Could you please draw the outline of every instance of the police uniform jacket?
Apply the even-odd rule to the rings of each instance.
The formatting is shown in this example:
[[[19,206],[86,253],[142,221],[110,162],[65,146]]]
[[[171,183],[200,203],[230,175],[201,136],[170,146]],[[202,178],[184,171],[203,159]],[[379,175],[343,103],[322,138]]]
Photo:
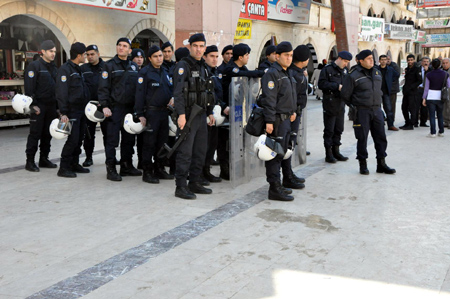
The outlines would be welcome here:
[[[112,107],[116,105],[134,106],[135,100],[135,94],[137,81],[138,69],[137,64],[129,60],[123,61],[116,55],[115,57],[105,63],[105,68],[102,72],[99,82],[98,97],[100,104],[104,107]]]
[[[370,69],[363,68],[360,64],[351,70],[347,76],[345,76],[344,83],[340,93],[341,97],[348,106],[370,107],[371,108],[376,106],[380,108],[382,101],[382,76],[380,71],[374,68]]]
[[[347,68],[342,69],[337,65],[333,62],[324,67],[321,71],[319,77],[318,86],[323,92],[323,100],[322,104],[323,106],[324,112],[329,113],[331,115],[337,115],[341,111],[342,107],[341,94],[339,90],[339,85],[343,84],[345,76],[349,73]]]
[[[264,111],[264,118],[267,123],[271,124],[275,123],[277,115],[283,115],[285,118],[291,115],[297,110],[296,87],[295,79],[289,74],[291,74],[289,70],[284,70],[276,61],[271,68],[265,73],[261,80],[262,92],[260,99],[260,103]]]
[[[81,66],[81,69],[83,76],[85,82],[88,87],[90,95],[90,100],[93,101],[97,101],[98,99],[98,84],[101,77],[102,71],[104,70],[105,66],[105,62],[100,58],[98,63],[95,65],[89,64],[91,63],[86,63]]]
[[[304,69],[299,68],[293,64],[289,67],[289,69],[296,82],[296,89],[297,99],[296,104],[302,111],[306,106],[307,102],[308,80],[306,76],[304,74]]]
[[[217,67],[212,68],[206,64],[206,67],[207,71],[213,80],[214,82],[214,90],[215,96],[216,102],[215,100],[215,105],[219,105],[222,106],[223,104],[223,94],[222,83],[217,70]]]
[[[388,92],[389,95],[393,93],[392,91],[393,91],[395,81],[397,81],[398,83],[399,78],[399,74],[393,67],[386,65],[387,70],[386,71],[385,77],[382,79],[386,81],[386,85]],[[375,68],[379,70],[381,73],[381,66],[375,66]]]
[[[222,76],[225,70],[227,63],[224,62],[223,61],[221,65],[217,67],[217,71],[219,75],[219,78],[222,79]]]
[[[171,84],[171,79],[164,68],[155,68],[150,64],[139,71],[138,80],[135,97],[135,110],[138,116],[144,116],[146,108],[153,107],[166,108],[172,96]]]
[[[421,69],[422,68],[415,65],[411,68],[407,67],[405,70],[405,82],[403,88],[403,95],[412,95],[418,92],[418,88],[422,82],[422,76]]]
[[[67,115],[70,111],[83,111],[89,99],[89,91],[83,77],[80,66],[74,63],[69,59],[58,71],[56,81],[56,97],[61,115]]]
[[[24,81],[25,94],[33,99],[32,105],[36,105],[39,106],[40,104],[49,105],[56,105],[55,90],[55,83],[57,72],[57,68],[54,62],[46,63],[43,58],[39,58],[39,59],[30,63],[25,72]]]
[[[176,64],[175,62],[171,60],[169,61],[164,60],[162,66],[162,68],[166,70],[170,77],[173,77],[173,72],[175,68]]]
[[[268,59],[265,59],[258,67],[258,68],[256,69],[261,70],[265,72],[272,66],[272,63],[269,62]]]

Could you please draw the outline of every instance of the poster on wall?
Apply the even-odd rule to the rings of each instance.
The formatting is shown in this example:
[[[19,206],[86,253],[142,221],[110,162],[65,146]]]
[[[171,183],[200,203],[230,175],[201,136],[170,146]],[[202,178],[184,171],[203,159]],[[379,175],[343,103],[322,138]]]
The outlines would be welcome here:
[[[238,22],[236,30],[234,39],[251,39],[251,34],[252,22],[251,20],[243,19],[239,19]]]
[[[140,13],[155,15],[157,14],[157,0],[52,0],[58,2],[70,3],[80,5],[90,6],[110,9]]]
[[[407,40],[413,40],[415,37],[414,27],[412,25],[408,25],[394,24],[389,23],[385,25],[385,33],[388,34],[388,38],[390,39]]]
[[[446,6],[450,5],[450,0],[418,0],[417,5],[418,8],[426,8],[442,6]]]
[[[244,0],[242,5],[240,14],[239,18],[267,21],[268,11],[268,0]]]
[[[450,27],[450,19],[446,18],[448,19],[429,20],[424,20],[423,26],[424,24],[424,29],[429,29],[442,28],[446,28]]]
[[[268,18],[274,20],[286,21],[287,22],[303,24],[309,24],[310,9],[311,5],[311,0],[268,0]]]
[[[450,47],[450,34],[430,34],[426,35],[426,43],[421,45],[423,46],[421,47]]]
[[[384,37],[385,24],[385,20],[382,18],[377,18],[362,16],[361,21],[360,31],[358,35],[358,41],[366,41],[370,42],[379,41],[383,41]]]

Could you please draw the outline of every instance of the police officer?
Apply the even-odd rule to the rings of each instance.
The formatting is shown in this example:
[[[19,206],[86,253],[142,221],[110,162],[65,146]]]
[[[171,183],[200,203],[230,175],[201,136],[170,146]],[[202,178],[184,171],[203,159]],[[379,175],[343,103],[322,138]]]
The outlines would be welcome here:
[[[100,58],[100,54],[97,45],[89,45],[86,49],[86,54],[88,62],[82,65],[81,69],[84,80],[89,90],[90,97],[90,101],[98,101],[98,84],[101,74],[104,69],[105,62]],[[93,165],[93,161],[92,157],[94,149],[95,143],[95,135],[97,123],[86,119],[87,128],[83,144],[86,156],[86,158],[82,165],[86,167]],[[103,132],[104,137],[107,132]]]
[[[213,45],[207,47],[204,56],[207,71],[211,76],[214,82],[215,105],[221,105],[223,98],[223,93],[221,81],[218,76],[217,68],[218,58],[218,50],[217,46]],[[213,175],[210,170],[211,168],[211,163],[214,158],[214,154],[217,148],[218,142],[218,126],[208,126],[208,147],[206,155],[205,164],[203,168],[203,177],[210,182],[220,182],[223,180],[221,178]]]
[[[169,111],[167,107],[169,105],[173,106],[171,79],[166,71],[161,67],[163,62],[163,55],[161,49],[157,46],[153,46],[149,48],[148,56],[149,64],[139,72],[136,94],[135,110],[143,126],[149,125],[152,130],[143,132],[143,159],[143,181],[149,183],[159,183],[159,179],[173,179],[173,177],[166,172],[164,168],[163,161],[160,161],[156,155],[157,151],[167,142],[169,130],[168,119]]]
[[[293,56],[293,50],[292,46],[289,42],[283,41],[277,47],[277,60],[261,79],[262,92],[260,104],[264,110],[264,117],[266,124],[266,133],[277,139],[282,146],[284,151],[286,151],[289,143],[291,130],[291,124],[296,118],[297,103],[296,92],[296,84],[294,79],[288,69],[292,62]],[[284,188],[281,184],[280,177],[280,169],[283,157],[276,156],[274,159],[265,162],[267,182],[271,185],[268,193],[268,198],[272,200],[290,201],[294,199],[291,189]]]
[[[233,45],[228,45],[223,48],[221,53],[222,57],[223,60],[221,65],[219,66],[218,67],[218,72],[220,75],[224,73],[226,65],[227,65],[232,58],[233,56]],[[220,77],[219,79],[221,79]]]
[[[333,62],[325,66],[320,73],[318,86],[323,92],[323,99],[322,103],[323,109],[324,132],[323,137],[326,156],[325,161],[329,163],[336,163],[336,161],[347,161],[348,157],[343,156],[340,152],[339,148],[341,144],[341,136],[344,130],[345,104],[340,95],[344,79],[348,72],[347,66],[352,59],[352,54],[347,51],[342,51],[338,53],[338,58]]]
[[[131,55],[131,60],[137,64],[138,66],[139,71],[143,68],[144,62],[144,51],[138,48],[136,48],[132,50]],[[143,142],[144,134],[137,134],[136,137],[136,144],[138,160],[137,168],[141,170],[143,166],[142,164],[143,156],[142,158],[143,146]]]
[[[40,47],[43,56],[35,61],[31,62],[25,71],[24,78],[24,82],[25,94],[34,100],[30,106],[36,111],[30,115],[30,132],[28,136],[26,147],[26,164],[25,169],[32,172],[39,172],[39,168],[35,165],[35,155],[37,151],[40,140],[40,154],[39,167],[46,168],[56,168],[57,165],[48,160],[50,149],[51,136],[49,130],[50,123],[57,117],[55,91],[55,81],[57,72],[57,68],[54,62],[56,52],[56,48],[54,42],[50,40],[45,40]]]
[[[173,75],[173,70],[175,66],[175,62],[172,59],[174,53],[174,49],[173,45],[169,42],[165,42],[162,46],[161,48],[164,58],[163,67],[169,75],[171,78]]]
[[[193,35],[189,38],[190,50],[190,55],[179,62],[175,67],[173,80],[174,86],[174,91],[175,109],[178,115],[177,123],[180,131],[184,129],[187,122],[190,121],[192,107],[196,104],[205,109],[206,113],[200,113],[191,121],[190,132],[182,144],[178,147],[178,151],[176,159],[176,170],[175,174],[176,182],[176,187],[175,196],[186,199],[196,199],[195,193],[202,194],[208,194],[213,193],[211,189],[206,188],[201,185],[201,176],[206,154],[207,134],[207,124],[206,115],[208,115],[209,121],[209,125],[214,125],[215,120],[212,114],[213,101],[211,104],[207,89],[207,83],[210,82],[205,66],[203,58],[202,58],[206,48],[206,40],[204,34],[198,33]],[[186,183],[189,175],[189,185]],[[214,95],[212,98],[214,102]]]
[[[89,100],[89,90],[83,78],[82,72],[79,64],[84,63],[86,56],[86,47],[83,43],[77,42],[71,45],[70,54],[70,58],[58,71],[56,81],[56,97],[61,117],[61,122],[66,123],[72,121],[72,130],[66,141],[61,153],[61,159],[60,168],[57,175],[61,177],[73,178],[77,176],[76,173],[90,173],[89,169],[82,167],[79,163],[79,156],[81,153],[81,149],[86,123],[86,117],[84,113],[85,106]]]
[[[113,181],[121,181],[123,176],[141,176],[142,172],[136,169],[132,163],[133,148],[135,139],[134,136],[125,131],[122,124],[124,118],[127,113],[133,113],[133,109],[135,101],[135,95],[138,71],[138,67],[135,63],[128,60],[128,56],[131,52],[131,42],[128,38],[124,37],[117,40],[116,47],[117,54],[110,60],[105,63],[105,69],[102,73],[102,77],[99,82],[99,88],[98,93],[99,101],[103,108],[103,112],[106,118],[101,124],[106,129],[105,148],[107,175],[107,179]],[[120,137],[121,137],[121,146],[120,175],[116,172],[115,161],[116,147],[118,146]]]
[[[387,142],[384,126],[384,115],[381,109],[382,97],[382,76],[380,71],[374,68],[373,53],[369,50],[362,50],[356,57],[359,63],[356,67],[352,69],[344,79],[344,83],[340,95],[347,105],[355,107],[356,113],[354,119],[353,126],[357,140],[357,156],[360,166],[360,174],[369,175],[366,159],[368,158],[367,145],[367,141],[369,130],[375,144],[377,163],[377,172],[380,173],[392,174],[396,172],[395,169],[389,168],[385,162]]]
[[[254,70],[250,71],[246,66],[248,62],[251,49],[247,44],[241,43],[233,47],[233,58],[226,66],[222,76],[223,100],[222,109],[222,114],[228,117],[230,108],[229,87],[233,77],[261,77],[264,75],[264,71],[260,70]],[[217,152],[218,158],[220,165],[220,177],[226,180],[230,180],[229,169],[229,127],[223,126],[219,128],[219,142]]]
[[[136,48],[132,50],[131,55],[131,61],[136,63],[140,71],[143,68],[145,60],[144,56],[144,51],[138,48]]]
[[[258,70],[261,70],[266,72],[270,67],[276,60],[276,46],[274,45],[270,45],[266,48],[265,55],[266,55],[266,59],[259,65]]]

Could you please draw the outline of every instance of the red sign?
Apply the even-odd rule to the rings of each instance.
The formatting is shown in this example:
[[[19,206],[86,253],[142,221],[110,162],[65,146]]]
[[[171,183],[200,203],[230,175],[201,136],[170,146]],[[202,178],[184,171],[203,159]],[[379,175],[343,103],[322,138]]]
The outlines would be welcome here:
[[[442,6],[450,6],[450,0],[419,0],[417,3],[417,7],[422,8],[428,8]]]
[[[240,14],[240,18],[250,19],[254,20],[258,20],[267,21],[268,13],[268,0],[244,0],[242,5]]]

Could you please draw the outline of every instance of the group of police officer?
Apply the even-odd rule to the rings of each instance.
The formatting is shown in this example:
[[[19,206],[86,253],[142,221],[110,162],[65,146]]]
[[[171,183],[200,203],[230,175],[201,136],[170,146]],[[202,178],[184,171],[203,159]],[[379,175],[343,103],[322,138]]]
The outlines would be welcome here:
[[[60,167],[57,174],[61,177],[76,177],[78,173],[88,173],[92,163],[96,123],[85,118],[85,109],[87,103],[93,103],[102,115],[101,127],[106,159],[107,180],[121,181],[123,176],[141,176],[145,183],[159,183],[160,179],[175,179],[176,185],[175,196],[186,199],[195,199],[197,194],[211,194],[212,190],[204,187],[211,183],[229,179],[229,130],[227,126],[215,126],[216,118],[228,118],[230,111],[229,87],[233,76],[262,77],[259,105],[263,108],[266,134],[282,147],[283,151],[293,150],[296,144],[302,111],[306,106],[308,88],[307,67],[310,55],[308,46],[300,45],[294,49],[288,41],[266,48],[266,59],[255,71],[246,68],[251,50],[247,44],[228,45],[222,50],[223,64],[217,67],[219,51],[216,45],[206,46],[205,36],[200,32],[189,37],[189,48],[180,48],[175,51],[170,43],[149,47],[147,58],[141,49],[131,49],[131,40],[121,37],[116,44],[116,55],[106,62],[101,59],[98,47],[77,42],[71,46],[69,60],[58,70],[54,63],[56,48],[52,40],[43,41],[41,58],[31,63],[25,73],[25,94],[33,99],[26,153],[27,159],[25,169],[37,173],[40,168],[57,168],[48,158],[51,136],[48,129],[54,118],[59,118],[62,124],[71,124],[71,131],[62,150]],[[367,174],[367,134],[371,130],[377,152],[378,165],[377,172],[394,173],[384,162],[387,143],[383,128],[384,122],[380,106],[381,73],[373,69],[370,51],[366,50],[357,55],[358,66],[349,73],[346,67],[352,56],[348,51],[340,52],[337,60],[323,69],[318,86],[324,91],[324,141],[327,162],[333,163],[348,160],[339,152],[340,140],[343,129],[344,103],[355,108],[357,112],[354,125],[361,174]],[[270,185],[268,199],[287,201],[293,200],[292,189],[304,189],[305,179],[296,176],[292,170],[290,157],[279,155],[265,163],[267,180]],[[219,177],[212,175],[210,169],[216,150],[220,171]],[[135,135],[124,127],[127,122],[140,124],[143,129]],[[83,140],[86,157],[82,167],[79,161]],[[137,145],[138,167],[133,166],[134,145]],[[35,163],[35,156],[40,141],[39,168]],[[170,130],[177,131],[178,139],[169,137]],[[120,162],[116,158],[116,151],[120,141]],[[176,125],[176,129],[170,128],[171,119]],[[170,175],[164,168],[170,164]],[[218,106],[221,110],[213,112],[213,108]],[[115,169],[120,163],[120,173]],[[176,62],[171,61],[175,52]],[[149,63],[143,67],[146,57]]]

